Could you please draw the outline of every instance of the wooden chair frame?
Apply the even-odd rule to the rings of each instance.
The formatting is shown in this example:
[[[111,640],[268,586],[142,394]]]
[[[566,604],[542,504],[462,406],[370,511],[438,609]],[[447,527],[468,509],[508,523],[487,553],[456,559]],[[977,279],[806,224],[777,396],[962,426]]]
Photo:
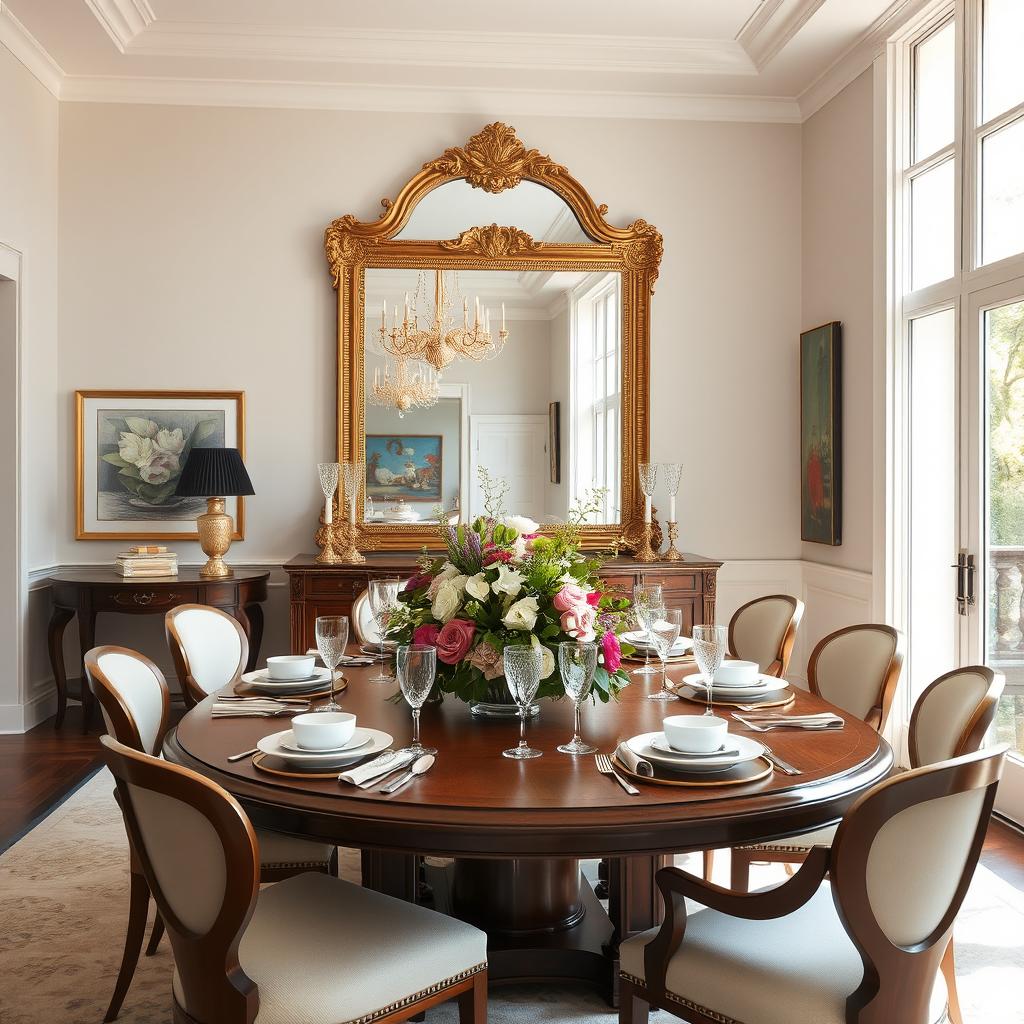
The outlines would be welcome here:
[[[191,708],[205,699],[208,695],[195,679],[189,665],[189,660],[176,625],[176,618],[181,612],[198,610],[217,614],[232,624],[238,635],[240,642],[239,664],[230,682],[237,683],[245,669],[249,655],[249,642],[241,625],[235,618],[220,609],[211,606],[198,604],[182,604],[168,610],[165,616],[165,633],[179,683],[187,707]]]
[[[174,998],[172,1012],[173,1024],[253,1024],[259,1011],[258,987],[244,972],[238,958],[239,942],[255,911],[260,879],[259,858],[255,831],[238,802],[213,782],[191,770],[145,755],[106,736],[101,738],[106,762],[115,777],[128,831],[168,931],[182,987],[188,994],[190,1010],[186,1011]],[[206,818],[222,843],[226,860],[225,892],[221,907],[211,927],[201,936],[179,921],[159,885],[146,849],[132,802],[129,784],[187,803]],[[461,1024],[486,1024],[487,968],[376,1020],[374,1024],[395,1024],[449,999],[457,998]]]
[[[734,625],[745,610],[764,601],[783,601],[791,605],[792,611],[791,618],[784,632],[773,662],[763,670],[764,674],[783,678],[787,673],[800,623],[804,613],[804,603],[796,597],[784,594],[775,594],[757,598],[746,603],[736,610],[730,620],[728,628],[728,647],[731,655],[737,657],[734,639]]]
[[[685,901],[688,897],[722,913],[750,920],[774,919],[793,913],[815,895],[826,875],[830,875],[837,912],[864,964],[863,981],[847,999],[846,1016],[848,1024],[884,1024],[925,1021],[936,973],[981,852],[1007,747],[1000,748],[917,769],[882,782],[860,798],[845,817],[832,847],[814,847],[797,873],[784,884],[762,893],[741,893],[721,888],[673,867],[660,869],[656,878],[666,909],[661,929],[644,950],[645,981],[624,974],[620,976],[620,1024],[646,1024],[651,1006],[668,1010],[694,1024],[722,1024],[726,1019],[712,1007],[703,1007],[665,989],[668,965],[684,940],[687,917]],[[891,943],[871,911],[867,890],[867,863],[873,841],[882,827],[897,814],[921,802],[981,788],[986,789],[978,824],[955,893],[939,924],[921,941],[907,949]]]

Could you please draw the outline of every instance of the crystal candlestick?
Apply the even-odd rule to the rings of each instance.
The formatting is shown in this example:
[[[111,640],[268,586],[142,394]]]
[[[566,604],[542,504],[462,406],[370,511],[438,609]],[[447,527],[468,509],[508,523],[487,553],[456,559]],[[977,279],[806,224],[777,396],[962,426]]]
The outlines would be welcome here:
[[[316,532],[316,540],[321,550],[315,561],[320,564],[338,564],[341,560],[335,541],[333,525],[333,515],[334,495],[338,488],[340,463],[321,463],[317,466],[319,478],[325,501],[322,518],[323,526]]]
[[[359,531],[357,523],[357,501],[365,474],[365,462],[344,462],[342,466],[345,499],[348,507],[348,522],[344,528],[341,561],[350,564],[358,564],[367,561],[359,550]]]
[[[652,533],[652,500],[658,476],[658,463],[639,463],[638,468],[639,485],[645,500],[642,531],[635,556],[636,560],[642,562],[651,562],[656,560],[657,556],[651,545]]]
[[[676,548],[676,541],[678,537],[678,529],[676,517],[676,496],[680,485],[683,468],[681,464],[663,463],[663,467],[670,501],[669,506],[668,528],[669,548],[662,556],[662,560],[673,561],[683,561],[682,553]]]

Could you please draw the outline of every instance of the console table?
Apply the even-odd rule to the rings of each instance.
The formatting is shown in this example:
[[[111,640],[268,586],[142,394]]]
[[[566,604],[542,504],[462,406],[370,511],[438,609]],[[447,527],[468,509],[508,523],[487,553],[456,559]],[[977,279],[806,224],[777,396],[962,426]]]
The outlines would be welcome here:
[[[316,563],[314,555],[298,555],[283,566],[290,583],[290,640],[292,653],[298,654],[316,646],[315,621],[320,615],[350,615],[353,601],[368,586],[370,579],[397,575],[404,578],[413,574],[420,552],[367,553],[367,562],[357,565],[324,565]],[[721,562],[698,555],[684,554],[685,561],[642,563],[626,555],[608,559],[602,565],[601,576],[609,588],[616,588],[628,595],[641,580],[651,584],[661,583],[668,603],[683,610],[683,633],[689,635],[694,624],[713,624],[715,615],[716,575]]]
[[[268,570],[252,571],[238,570],[229,578],[208,578],[200,575],[198,568],[181,568],[176,576],[153,579],[125,578],[109,567],[62,572],[49,577],[53,607],[48,632],[48,649],[58,697],[56,728],[62,726],[69,696],[81,700],[83,709],[83,731],[87,730],[94,702],[84,677],[68,681],[63,652],[63,635],[68,624],[77,614],[82,658],[96,644],[95,631],[96,618],[100,611],[134,615],[163,615],[168,609],[182,604],[195,603],[214,606],[233,616],[241,625],[249,641],[248,669],[252,670],[257,662],[263,631],[263,611],[261,605],[267,598]]]

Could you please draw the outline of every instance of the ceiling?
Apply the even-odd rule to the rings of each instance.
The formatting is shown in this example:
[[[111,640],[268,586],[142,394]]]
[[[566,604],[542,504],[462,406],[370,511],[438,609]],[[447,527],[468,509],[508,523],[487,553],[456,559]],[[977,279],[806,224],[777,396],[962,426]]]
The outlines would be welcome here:
[[[0,0],[0,39],[63,101],[154,102],[388,110],[799,122],[867,67],[890,33],[927,0],[633,0],[627,5],[607,0],[519,0],[509,5],[482,4],[477,0],[343,0]]]

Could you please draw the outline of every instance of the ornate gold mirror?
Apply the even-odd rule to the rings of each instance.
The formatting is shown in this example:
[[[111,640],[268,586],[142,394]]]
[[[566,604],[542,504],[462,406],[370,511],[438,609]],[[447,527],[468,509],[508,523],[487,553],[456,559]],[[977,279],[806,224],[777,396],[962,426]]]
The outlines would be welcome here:
[[[662,253],[662,235],[643,219],[617,229],[568,170],[520,141],[511,127],[496,122],[427,164],[406,184],[378,221],[363,222],[348,214],[329,224],[324,244],[338,299],[338,460],[367,463],[359,520],[368,546],[391,551],[437,545],[437,519],[468,521],[484,511],[479,468],[504,481],[506,510],[550,525],[584,502],[591,506],[584,543],[593,548],[634,541],[644,514],[636,464],[647,460],[649,444],[649,307]]]

